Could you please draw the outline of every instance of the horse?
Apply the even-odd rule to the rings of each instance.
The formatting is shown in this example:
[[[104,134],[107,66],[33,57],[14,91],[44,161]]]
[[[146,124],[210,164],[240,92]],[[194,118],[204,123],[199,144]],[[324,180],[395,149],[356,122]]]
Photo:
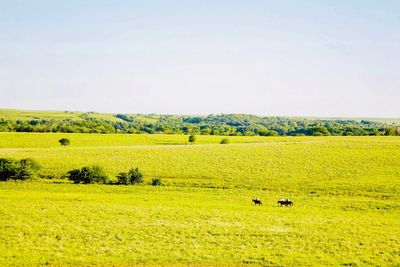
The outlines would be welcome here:
[[[256,205],[262,205],[262,204],[261,200],[255,199],[253,199],[252,202]]]
[[[280,204],[281,207],[283,205],[288,206],[293,206],[293,202],[289,200],[283,200],[285,201],[280,200],[279,199],[278,204]]]

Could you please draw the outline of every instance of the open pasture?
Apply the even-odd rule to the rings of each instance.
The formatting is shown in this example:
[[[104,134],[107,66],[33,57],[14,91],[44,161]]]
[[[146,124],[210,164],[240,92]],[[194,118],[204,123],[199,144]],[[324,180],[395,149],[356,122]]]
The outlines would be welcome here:
[[[230,138],[233,144],[225,145],[218,144],[221,137],[199,136],[197,145],[183,145],[188,136],[160,135],[126,135],[32,134],[0,133],[0,156],[17,159],[31,157],[43,165],[43,175],[56,177],[28,182],[0,182],[0,265],[91,265],[174,264],[235,265],[250,264],[272,266],[293,265],[398,265],[400,261],[400,194],[400,137],[242,137]],[[132,166],[139,167],[143,172],[147,182],[159,176],[166,185],[161,187],[141,186],[74,185],[58,179],[69,170],[91,164],[100,164],[111,177]],[[294,207],[279,207],[276,202],[281,197],[290,197],[294,202]],[[71,141],[71,147],[60,147],[56,141],[66,135]],[[257,196],[263,201],[263,206],[255,206],[250,201]]]
[[[63,138],[67,138],[71,140],[70,147],[109,147],[163,145],[188,145],[188,135],[164,134],[102,134],[70,133],[28,133],[6,132],[0,132],[0,148],[60,148],[59,139]],[[197,135],[195,144],[219,144],[223,138],[228,138],[231,143],[255,143],[288,142],[294,142],[315,141],[315,137],[277,137],[247,136],[229,136]]]

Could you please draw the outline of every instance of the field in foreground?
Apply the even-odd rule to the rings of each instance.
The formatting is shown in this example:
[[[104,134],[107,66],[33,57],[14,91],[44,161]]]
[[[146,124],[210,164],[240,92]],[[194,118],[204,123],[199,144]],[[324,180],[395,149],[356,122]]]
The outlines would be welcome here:
[[[130,166],[140,166],[147,181],[153,177],[160,177],[166,185],[161,187],[141,186],[78,185],[66,184],[56,179],[46,179],[30,182],[0,182],[0,265],[97,265],[166,264],[297,265],[400,265],[400,194],[400,138],[390,137],[265,138],[261,140],[244,137],[229,145],[219,145],[217,140],[200,140],[198,145],[182,145],[182,136],[157,136],[161,140],[151,142],[131,140],[132,136],[116,136],[78,135],[70,136],[73,147],[61,147],[47,144],[49,139],[57,141],[58,136],[53,134],[2,134],[0,141],[0,157],[18,158],[31,157],[39,161],[44,167],[43,173],[61,175],[72,168],[96,163],[104,166],[110,177]],[[275,202],[282,196],[291,198],[296,204],[292,207],[278,207]],[[263,199],[263,206],[251,206],[253,196]],[[81,138],[89,139],[83,143]]]

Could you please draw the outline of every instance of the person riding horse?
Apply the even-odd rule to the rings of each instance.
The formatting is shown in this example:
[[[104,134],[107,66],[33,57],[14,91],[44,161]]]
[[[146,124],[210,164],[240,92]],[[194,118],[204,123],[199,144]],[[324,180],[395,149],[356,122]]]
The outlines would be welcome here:
[[[282,199],[278,201],[278,205],[279,203],[281,207],[283,205],[288,206],[293,206],[293,202],[287,198],[286,199],[282,198]]]

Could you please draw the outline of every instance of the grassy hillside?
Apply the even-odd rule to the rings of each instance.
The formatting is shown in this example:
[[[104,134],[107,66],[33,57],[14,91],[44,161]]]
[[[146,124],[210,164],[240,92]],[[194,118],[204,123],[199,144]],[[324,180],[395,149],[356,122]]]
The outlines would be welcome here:
[[[0,109],[0,118],[7,120],[62,120],[67,119],[75,121],[83,120],[82,116],[85,116],[87,118],[92,118],[101,120],[105,120],[115,122],[123,122],[123,120],[115,116],[115,114],[94,112],[67,111],[41,111],[27,110],[5,109]],[[156,122],[159,116],[155,115],[134,115],[140,121]]]
[[[124,121],[121,119],[116,117],[115,114],[94,112],[65,111],[38,111],[28,110],[6,109],[0,109],[0,118],[8,120],[27,120],[48,119],[63,120],[61,119],[81,120],[82,114],[86,114],[93,118],[112,121]],[[292,118],[296,120],[302,119],[311,120],[352,120],[360,122],[362,120],[375,122],[389,124],[393,124],[400,125],[400,118],[355,118],[345,117],[337,118],[315,117],[285,117],[291,119]],[[161,115],[152,114],[142,115],[135,114],[131,114],[137,119],[141,121],[145,121],[153,123],[157,122]]]
[[[190,264],[215,265],[241,265],[246,264],[282,266],[329,265],[397,265],[400,261],[400,214],[400,137],[232,137],[232,144],[224,145],[217,144],[221,137],[211,136],[198,136],[198,145],[182,145],[188,136],[170,135],[119,135],[2,133],[0,137],[0,157],[19,158],[32,157],[42,164],[44,175],[62,175],[70,169],[90,164],[100,164],[111,177],[136,165],[144,172],[145,184],[136,186],[84,185],[66,184],[66,180],[44,179],[28,182],[0,182],[0,265],[106,265],[123,266],[135,264],[155,265]],[[282,197],[290,197],[296,204],[292,207],[279,207],[275,202]],[[63,135],[71,139],[71,147],[60,147],[56,141]],[[154,187],[147,184],[154,177],[160,177],[166,186]],[[262,206],[251,205],[251,199],[257,197],[264,201]]]
[[[7,120],[56,120],[70,119],[71,120],[82,120],[82,115],[85,114],[92,118],[107,120],[112,121],[122,121],[121,119],[117,118],[112,114],[101,113],[93,112],[84,112],[62,111],[40,111],[24,110],[4,109],[0,109],[0,118]]]
[[[177,181],[192,184],[204,184],[212,186],[228,185],[238,187],[247,187],[262,188],[277,185],[283,187],[307,185],[323,187],[347,182],[351,178],[353,183],[374,183],[378,177],[382,181],[390,181],[399,176],[400,168],[400,138],[396,137],[259,137],[242,137],[230,138],[236,142],[264,142],[260,143],[218,145],[220,137],[210,136],[199,136],[198,145],[181,145],[187,140],[187,136],[169,135],[78,135],[2,133],[0,157],[22,158],[30,157],[35,159],[44,166],[43,173],[47,175],[54,174],[61,176],[71,169],[90,164],[103,165],[107,173],[114,176],[119,172],[133,166],[139,166],[147,177],[160,177],[172,182]],[[70,147],[61,147],[56,143],[60,136],[69,136],[72,144]],[[287,184],[286,179],[290,179],[291,183]],[[161,144],[171,144],[166,146]]]
[[[359,119],[317,118],[272,117],[262,117],[245,114],[225,114],[202,116],[187,116],[147,114],[106,114],[91,112],[59,112],[0,110],[0,132],[50,132],[73,133],[125,133],[174,134],[220,135],[229,136],[337,136],[400,136],[400,128],[395,119]]]

